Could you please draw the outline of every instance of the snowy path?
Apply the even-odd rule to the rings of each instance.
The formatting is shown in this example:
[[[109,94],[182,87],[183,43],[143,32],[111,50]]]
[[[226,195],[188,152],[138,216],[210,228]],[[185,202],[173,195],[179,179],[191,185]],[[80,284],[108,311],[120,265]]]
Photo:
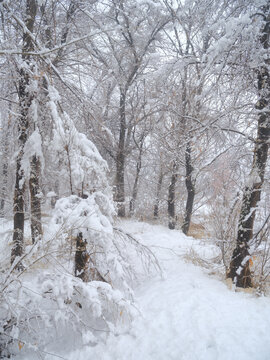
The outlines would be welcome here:
[[[143,316],[136,319],[129,334],[111,337],[105,345],[99,345],[94,348],[88,347],[70,354],[69,359],[84,360],[92,359],[99,360],[200,360],[270,360],[270,298],[257,298],[249,294],[230,292],[222,282],[206,274],[201,268],[184,262],[170,250],[163,247],[171,248],[177,253],[184,253],[191,245],[199,250],[205,251],[196,240],[184,237],[180,232],[168,230],[161,226],[155,226],[139,223],[126,223],[122,226],[149,245],[154,244],[164,248],[157,248],[157,255],[166,271],[166,278],[162,280],[155,280],[140,287],[137,293],[137,298]]]

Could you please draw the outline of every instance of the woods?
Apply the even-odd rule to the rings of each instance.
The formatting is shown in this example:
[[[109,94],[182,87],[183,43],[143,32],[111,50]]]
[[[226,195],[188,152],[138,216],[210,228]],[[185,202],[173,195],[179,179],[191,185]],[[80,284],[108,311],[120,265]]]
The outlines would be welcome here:
[[[29,348],[36,342],[42,357],[48,350],[47,345],[66,325],[63,337],[79,334],[79,344],[97,344],[122,323],[128,326],[137,315],[133,290],[140,282],[161,271],[155,252],[119,226],[127,219],[166,226],[172,235],[179,231],[188,236],[208,240],[219,252],[215,259],[222,272],[222,280],[228,279],[235,289],[252,289],[259,294],[267,295],[269,290],[270,260],[269,223],[270,215],[269,196],[270,87],[269,64],[270,4],[269,0],[141,0],[92,0],[24,0],[19,2],[0,0],[0,152],[0,219],[2,228],[0,291],[0,319],[5,324],[0,333],[0,358],[17,353],[14,345],[18,339]],[[48,323],[54,330],[42,339],[38,329]],[[34,297],[26,291],[32,280]]]

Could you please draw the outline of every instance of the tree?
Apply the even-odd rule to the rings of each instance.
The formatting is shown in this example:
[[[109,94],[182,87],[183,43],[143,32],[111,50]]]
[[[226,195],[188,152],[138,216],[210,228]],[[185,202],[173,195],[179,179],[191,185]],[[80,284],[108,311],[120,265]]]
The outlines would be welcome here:
[[[232,258],[229,271],[227,277],[232,279],[236,286],[244,288],[253,287],[250,266],[250,255],[249,250],[250,242],[253,237],[253,232],[254,224],[258,202],[260,201],[263,183],[264,183],[265,172],[268,156],[270,133],[270,114],[269,110],[270,88],[270,84],[269,65],[267,60],[263,60],[261,65],[257,70],[257,84],[259,99],[255,106],[258,112],[257,136],[254,149],[253,162],[248,181],[243,192],[242,204],[238,226],[238,232],[237,236],[236,247],[233,252]],[[262,29],[259,41],[263,50],[267,53],[269,47],[270,25],[270,6],[268,2],[261,9],[262,14],[257,15],[262,17]]]
[[[151,2],[147,4],[136,4],[130,1],[116,1],[106,3],[103,13],[96,18],[100,20],[93,19],[94,11],[92,8],[89,15],[95,27],[102,32],[91,41],[87,49],[96,60],[106,71],[111,73],[117,85],[115,93],[119,100],[118,111],[118,119],[117,123],[118,135],[114,157],[115,161],[115,200],[118,204],[118,215],[122,217],[125,216],[125,171],[126,161],[131,133],[135,123],[132,117],[128,118],[128,98],[133,86],[142,76],[146,70],[149,60],[150,54],[157,41],[158,35],[168,22],[169,18],[163,8],[161,4],[157,5]],[[100,11],[99,7],[96,7],[96,11]]]
[[[24,148],[28,138],[29,129],[31,122],[31,107],[33,100],[33,95],[31,92],[31,72],[33,71],[33,67],[31,63],[32,57],[28,54],[34,51],[34,44],[32,36],[37,10],[37,4],[35,0],[27,0],[25,14],[25,26],[23,34],[22,57],[23,62],[19,70],[19,76],[18,93],[20,105],[20,115],[18,118],[18,133],[19,149],[16,161],[16,178],[14,194],[14,224],[13,245],[11,255],[11,262],[14,262],[15,258],[21,256],[23,251],[24,233],[24,199],[25,183],[22,165],[22,161],[24,153]],[[35,191],[33,191],[33,195],[35,198]]]

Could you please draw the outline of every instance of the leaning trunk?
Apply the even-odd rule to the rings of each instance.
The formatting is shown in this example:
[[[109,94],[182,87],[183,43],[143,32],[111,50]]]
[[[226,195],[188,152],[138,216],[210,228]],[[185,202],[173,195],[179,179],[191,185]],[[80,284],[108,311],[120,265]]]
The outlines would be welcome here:
[[[270,135],[270,114],[269,110],[270,86],[270,79],[268,67],[267,65],[260,67],[258,73],[258,88],[260,98],[256,106],[259,112],[257,138],[255,144],[252,168],[249,179],[249,184],[245,187],[243,197],[242,204],[238,226],[238,230],[236,247],[233,253],[229,271],[227,275],[238,287],[246,288],[252,286],[252,278],[250,268],[250,262],[249,243],[253,236],[253,229],[257,205],[260,200],[268,154]],[[264,49],[269,48],[268,39],[270,32],[270,18],[269,16],[264,20],[266,21],[261,40]],[[269,11],[268,8],[263,10]]]
[[[187,194],[186,208],[185,211],[184,222],[182,228],[183,233],[187,235],[190,227],[191,218],[192,214],[195,195],[195,185],[193,180],[192,179],[193,171],[194,169],[191,162],[191,145],[189,141],[187,143],[185,155],[186,177],[185,184],[186,182]]]

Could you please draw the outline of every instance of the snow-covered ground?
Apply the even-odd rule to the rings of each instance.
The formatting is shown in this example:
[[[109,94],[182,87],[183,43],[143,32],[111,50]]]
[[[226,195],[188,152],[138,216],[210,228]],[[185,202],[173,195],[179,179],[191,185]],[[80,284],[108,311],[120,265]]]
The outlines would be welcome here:
[[[270,360],[270,299],[245,293],[237,293],[230,291],[227,287],[217,276],[209,275],[209,271],[184,261],[182,254],[189,253],[191,248],[206,258],[216,255],[216,249],[212,246],[184,236],[180,231],[172,231],[162,226],[138,222],[124,221],[120,226],[135,236],[155,251],[164,271],[164,278],[151,280],[141,286],[136,292],[136,299],[141,309],[141,316],[136,318],[129,333],[116,336],[110,336],[106,344],[100,344],[94,347],[84,347],[64,356],[71,360],[83,360],[87,359],[104,360],[171,360]]]
[[[100,342],[95,346],[82,346],[71,352],[61,347],[52,352],[58,356],[42,354],[43,360],[52,360],[58,358],[73,360],[186,360],[270,360],[270,299],[266,297],[257,297],[253,294],[235,292],[228,289],[221,276],[222,264],[215,264],[209,268],[196,265],[190,261],[195,254],[199,254],[202,259],[209,260],[215,258],[219,253],[218,248],[209,241],[194,239],[183,235],[181,231],[170,230],[160,225],[151,225],[146,223],[126,220],[119,223],[118,227],[128,232],[145,245],[149,246],[158,259],[163,271],[163,277],[156,276],[144,281],[135,291],[135,299],[141,314],[136,316],[129,331],[118,336],[111,334],[105,343]],[[10,248],[4,246],[1,250],[8,260]],[[22,350],[17,359],[29,360]],[[2,226],[3,233],[8,234],[8,226]],[[40,358],[34,351],[31,360]],[[62,339],[67,343],[73,339]]]

